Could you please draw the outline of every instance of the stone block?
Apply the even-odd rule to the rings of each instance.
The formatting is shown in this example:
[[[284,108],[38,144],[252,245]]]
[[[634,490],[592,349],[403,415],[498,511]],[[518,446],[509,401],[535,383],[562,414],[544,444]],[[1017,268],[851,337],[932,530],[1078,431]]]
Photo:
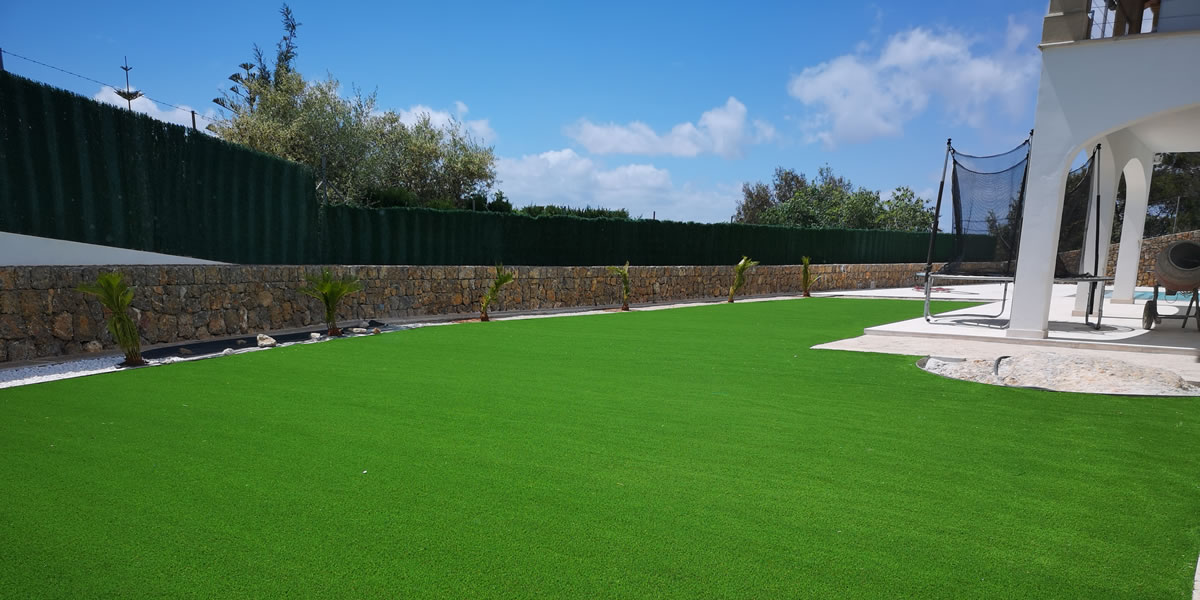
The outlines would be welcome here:
[[[27,333],[24,321],[20,316],[11,314],[0,315],[0,339],[9,339],[13,340],[24,339],[27,335]]]
[[[12,361],[20,361],[32,359],[36,357],[36,352],[34,344],[31,340],[17,340],[8,342],[7,347],[7,360]]]
[[[64,341],[73,339],[74,335],[74,325],[72,315],[66,312],[62,312],[55,316],[52,325],[52,334],[57,338]]]
[[[18,295],[16,291],[0,291],[0,314],[15,314],[19,312]]]

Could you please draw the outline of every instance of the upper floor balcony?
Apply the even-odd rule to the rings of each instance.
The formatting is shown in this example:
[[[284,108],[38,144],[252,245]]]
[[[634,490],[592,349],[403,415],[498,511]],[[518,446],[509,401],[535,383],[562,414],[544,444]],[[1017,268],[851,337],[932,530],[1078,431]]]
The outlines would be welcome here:
[[[1042,46],[1087,40],[1186,31],[1200,31],[1200,0],[1051,0],[1047,15],[1044,20]]]

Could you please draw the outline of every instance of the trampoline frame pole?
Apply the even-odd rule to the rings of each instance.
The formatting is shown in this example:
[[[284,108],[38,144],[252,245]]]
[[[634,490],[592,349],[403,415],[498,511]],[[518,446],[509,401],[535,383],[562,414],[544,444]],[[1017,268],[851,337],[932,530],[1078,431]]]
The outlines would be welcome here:
[[[924,273],[925,278],[924,287],[924,317],[927,322],[931,321],[930,303],[932,290],[932,270],[933,254],[940,216],[940,209],[942,204],[946,170],[948,165],[949,157],[952,151],[952,138],[947,138],[946,149],[944,159],[942,176],[938,192],[928,248],[927,257]]]
[[[1094,251],[1094,259],[1093,276],[1100,276],[1099,269],[1099,256],[1101,233],[1101,194],[1099,162],[1099,156],[1101,149],[1101,145],[1097,143],[1093,155],[1093,166],[1095,169],[1092,179],[1095,183],[1095,220]]]
[[[946,144],[946,150],[944,158],[942,177],[939,185],[930,237],[927,254],[927,261],[925,266],[926,286],[928,289],[930,279],[936,235],[938,232],[938,222],[940,218],[940,210],[942,205],[945,179],[948,165],[949,157],[952,151],[952,138],[948,138]]]
[[[1019,260],[1020,239],[1020,235],[1023,225],[1023,218],[1025,197],[1028,183],[1028,177],[1029,169],[1032,153],[1032,146],[1035,130],[1031,129],[1026,142],[1028,146],[1026,157],[1026,163],[1022,178],[1021,191],[1018,199],[1017,220],[1016,228],[1017,234],[1016,245],[1010,249],[1009,257],[1009,262]],[[1006,267],[1007,273],[1012,271]]]

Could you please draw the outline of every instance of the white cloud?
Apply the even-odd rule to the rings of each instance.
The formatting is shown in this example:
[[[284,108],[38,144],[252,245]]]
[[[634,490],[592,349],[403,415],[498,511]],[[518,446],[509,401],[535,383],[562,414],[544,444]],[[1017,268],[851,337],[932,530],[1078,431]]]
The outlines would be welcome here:
[[[131,105],[127,103],[125,99],[119,96],[114,88],[108,86],[104,86],[93,96],[93,100],[121,107],[130,107],[133,111],[145,114],[155,119],[166,122],[185,126],[190,128],[192,124],[191,107],[182,104],[179,108],[163,107],[145,97],[140,97],[132,101]],[[205,112],[197,111],[196,123],[198,130],[208,133],[206,127],[216,116],[215,111],[211,109]]]
[[[498,158],[497,163],[498,185],[517,207],[533,204],[553,204],[580,207],[587,205],[629,209],[630,215],[674,220],[725,221],[734,212],[736,203],[740,196],[740,189],[737,185],[720,186],[715,189],[700,189],[690,184],[675,186],[668,171],[649,164],[631,164],[610,168],[578,154],[573,149],[563,149],[517,158]]]
[[[874,138],[900,135],[906,123],[922,114],[935,98],[953,122],[979,128],[999,110],[1013,118],[1019,117],[1030,97],[1039,66],[1037,52],[1026,51],[1029,28],[1010,19],[1002,47],[990,53],[976,53],[974,41],[958,31],[933,32],[919,27],[891,36],[876,57],[863,53],[843,55],[804,70],[789,81],[788,93],[813,110],[805,121],[811,140],[819,140],[827,146],[864,141]]]
[[[769,141],[776,137],[775,129],[766,121],[756,119],[748,126],[746,106],[731,96],[725,104],[703,113],[696,124],[689,122],[676,125],[661,135],[644,123],[636,121],[623,125],[612,123],[600,125],[584,119],[567,128],[566,134],[593,154],[615,154],[668,155],[689,157],[710,153],[729,158],[740,157],[744,145]]]
[[[496,133],[491,127],[488,119],[469,120],[465,118],[469,110],[468,106],[460,101],[454,101],[454,113],[444,110],[436,110],[428,106],[419,104],[412,106],[408,109],[402,109],[396,112],[402,122],[409,125],[417,122],[423,114],[429,115],[431,123],[436,127],[444,128],[453,121],[459,121],[468,133],[477,140],[486,144],[493,143],[497,137]]]

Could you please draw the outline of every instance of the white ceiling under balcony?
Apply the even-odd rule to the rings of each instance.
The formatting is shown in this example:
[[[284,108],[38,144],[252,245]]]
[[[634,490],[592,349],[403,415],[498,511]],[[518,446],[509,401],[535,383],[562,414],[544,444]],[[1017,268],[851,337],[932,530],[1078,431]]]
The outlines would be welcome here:
[[[1150,149],[1155,152],[1200,152],[1200,103],[1187,108],[1152,117],[1129,126],[1127,130],[1139,138]]]

